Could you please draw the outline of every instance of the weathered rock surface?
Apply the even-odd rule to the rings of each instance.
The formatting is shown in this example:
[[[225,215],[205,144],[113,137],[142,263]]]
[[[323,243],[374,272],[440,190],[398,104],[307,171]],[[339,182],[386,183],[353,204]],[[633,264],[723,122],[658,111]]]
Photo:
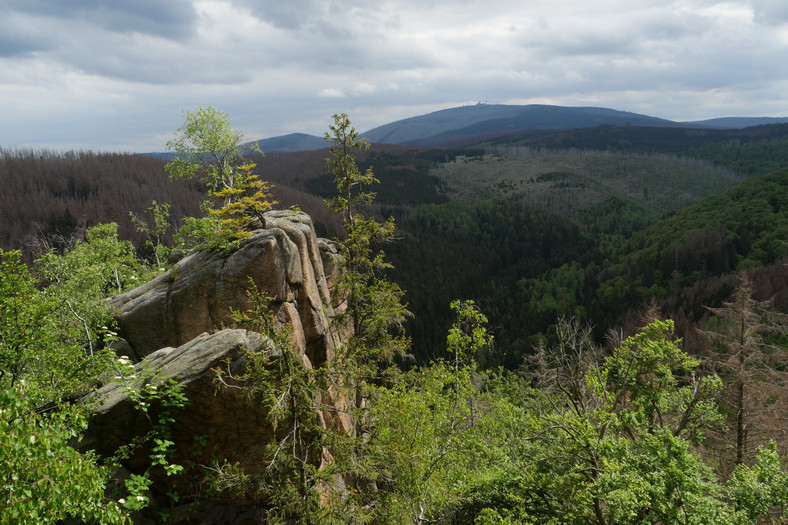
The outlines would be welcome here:
[[[187,256],[166,273],[144,285],[112,299],[111,305],[118,310],[119,334],[131,345],[136,361],[163,347],[182,345],[202,333],[231,325],[230,308],[244,312],[251,305],[246,295],[250,277],[255,283],[258,290],[276,298],[275,306],[279,320],[291,324],[294,343],[316,366],[332,359],[337,340],[329,328],[329,318],[332,313],[330,291],[323,268],[320,246],[309,217],[305,214],[289,211],[273,211],[265,214],[265,228],[249,238],[241,241],[239,249],[227,255],[216,251],[203,251]],[[329,244],[322,244],[327,254],[331,248]]]
[[[274,435],[261,402],[248,399],[242,390],[218,384],[216,368],[241,374],[246,364],[246,352],[275,352],[268,339],[254,332],[232,327],[231,309],[243,311],[251,305],[246,293],[251,278],[259,290],[276,297],[273,303],[277,321],[290,324],[292,342],[303,357],[304,367],[319,366],[333,359],[341,338],[329,324],[333,312],[330,289],[323,262],[329,265],[334,276],[336,251],[331,244],[316,238],[309,216],[291,211],[266,212],[264,228],[239,244],[238,249],[230,253],[203,251],[185,257],[167,273],[138,288],[111,299],[116,310],[120,336],[126,340],[117,353],[131,357],[139,374],[135,384],[110,383],[97,392],[102,404],[97,408],[81,446],[107,457],[134,438],[149,433],[160,411],[154,402],[147,412],[140,411],[136,399],[128,396],[128,386],[141,390],[147,380],[157,387],[173,377],[190,402],[175,412],[171,433],[175,454],[168,460],[176,464],[207,465],[214,458],[227,459],[253,475],[266,465],[266,446]],[[343,432],[352,432],[352,422],[344,413],[343,401],[328,391],[319,400],[325,408],[315,413],[321,423]],[[201,494],[203,472],[199,467],[168,479],[161,471],[150,470],[162,482],[175,485],[182,498],[194,498]],[[151,466],[149,444],[124,461],[124,467],[133,473],[142,473]],[[220,499],[206,503],[216,512],[243,513],[247,499]],[[331,457],[326,450],[314,460],[317,466]],[[152,496],[161,498],[163,493],[159,488]]]
[[[258,334],[241,329],[227,329],[212,334],[204,333],[178,348],[166,347],[153,352],[137,365],[137,379],[124,384],[112,382],[100,389],[96,396],[102,403],[94,412],[89,431],[80,446],[86,449],[93,449],[105,456],[111,456],[122,445],[129,442],[130,436],[143,436],[151,430],[161,409],[154,402],[147,412],[140,410],[135,399],[131,399],[128,394],[129,389],[144,391],[146,383],[162,389],[165,381],[174,377],[188,400],[187,406],[173,411],[176,421],[172,428],[172,439],[177,445],[171,462],[183,464],[198,457],[233,458],[252,472],[259,469],[265,454],[263,448],[266,441],[273,436],[260,405],[244,398],[241,390],[219,386],[215,369],[227,370],[237,373],[245,366],[245,349],[252,352],[265,351],[265,339]],[[149,449],[144,448],[125,463],[131,471],[143,471],[150,466]],[[198,435],[205,444],[201,453],[195,454],[193,437]],[[180,479],[181,485],[188,480]]]

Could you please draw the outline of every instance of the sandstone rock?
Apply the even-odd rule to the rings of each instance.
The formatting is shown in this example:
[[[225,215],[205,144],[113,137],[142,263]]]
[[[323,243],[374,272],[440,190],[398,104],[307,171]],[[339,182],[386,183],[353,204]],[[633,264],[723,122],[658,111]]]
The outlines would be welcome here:
[[[136,365],[138,378],[129,384],[111,383],[100,389],[93,398],[102,403],[94,412],[89,429],[79,447],[96,450],[101,456],[110,457],[121,446],[135,437],[147,434],[153,428],[160,409],[155,404],[146,412],[142,411],[128,395],[129,388],[141,391],[145,384],[151,384],[160,388],[169,378],[175,378],[188,399],[188,406],[174,411],[176,422],[171,425],[176,454],[171,461],[182,464],[200,457],[209,458],[213,456],[237,461],[252,472],[259,468],[265,457],[264,445],[273,435],[260,404],[248,402],[240,389],[220,387],[215,370],[219,368],[237,372],[245,367],[244,349],[254,352],[265,351],[265,340],[258,334],[241,329],[228,329],[212,334],[203,333],[188,343],[177,348],[161,348]],[[150,466],[149,449],[144,448],[124,463],[133,472],[143,472]],[[205,441],[204,450],[199,453],[195,450],[194,435]],[[187,485],[194,481],[186,476],[179,478],[179,485]]]
[[[329,319],[332,314],[330,289],[323,269],[320,246],[309,217],[302,213],[286,210],[266,212],[264,229],[241,242],[238,249],[229,254],[213,251],[203,251],[192,254],[179,261],[171,270],[146,284],[112,299],[110,304],[118,310],[119,334],[133,347],[135,361],[162,347],[182,345],[201,333],[232,325],[230,309],[244,311],[250,306],[246,293],[249,278],[253,279],[258,289],[277,299],[274,304],[280,322],[291,324],[295,344],[316,366],[332,359],[338,342],[330,327]]]
[[[123,383],[113,382],[100,389],[89,400],[101,403],[94,411],[90,426],[79,445],[82,450],[94,450],[104,457],[110,457],[122,446],[149,433],[157,424],[162,411],[158,401],[151,402],[143,412],[129,391],[143,391],[154,385],[159,392],[172,378],[189,401],[186,405],[171,411],[172,422],[167,425],[166,438],[173,442],[167,461],[185,468],[177,476],[168,477],[161,468],[151,468],[152,443],[148,439],[122,462],[124,474],[149,472],[154,484],[149,494],[153,506],[134,518],[135,523],[145,523],[163,507],[172,512],[170,499],[165,492],[177,492],[179,500],[189,502],[172,515],[170,522],[192,523],[195,515],[214,523],[212,515],[260,517],[266,503],[254,493],[205,496],[205,472],[227,463],[236,465],[249,475],[257,474],[265,469],[271,454],[267,447],[273,440],[283,438],[272,430],[261,400],[249,396],[238,387],[242,384],[228,376],[227,385],[217,381],[217,369],[235,376],[245,370],[248,352],[267,352],[273,358],[280,354],[269,339],[243,329],[227,329],[211,334],[204,333],[179,348],[167,347],[154,352],[135,365],[135,380]],[[337,417],[333,409],[315,413],[322,425],[340,432],[350,432],[349,420]],[[311,462],[320,469],[332,459],[326,449],[316,452]],[[319,400],[326,406],[343,407],[342,402],[330,391]],[[344,482],[338,476],[335,482],[340,488]],[[305,356],[304,367],[311,366]],[[157,432],[156,438],[166,437]]]
[[[112,299],[122,340],[115,351],[132,359],[139,374],[135,384],[108,383],[92,399],[103,402],[95,411],[80,448],[96,450],[101,456],[111,456],[123,445],[149,433],[160,412],[156,403],[141,412],[127,388],[141,389],[146,381],[157,387],[174,378],[190,402],[175,413],[169,437],[174,443],[171,463],[198,466],[170,479],[159,469],[151,470],[155,482],[152,497],[165,499],[163,486],[173,485],[185,501],[202,500],[198,505],[186,504],[182,510],[203,509],[202,517],[215,513],[242,516],[254,495],[225,497],[207,502],[202,494],[204,473],[198,465],[210,465],[213,457],[236,463],[248,474],[258,473],[267,463],[267,445],[276,437],[262,403],[246,396],[237,383],[230,386],[218,384],[216,370],[220,368],[236,376],[245,370],[247,351],[276,353],[269,339],[254,332],[232,327],[231,310],[246,311],[251,305],[246,293],[251,278],[259,290],[273,297],[272,307],[279,325],[290,324],[291,342],[302,358],[304,368],[321,366],[333,359],[342,337],[330,324],[334,311],[330,283],[326,275],[338,276],[337,254],[332,242],[317,239],[309,216],[291,211],[274,211],[264,214],[263,228],[241,242],[233,252],[201,251],[181,259],[169,272],[138,288]],[[322,427],[349,434],[354,429],[343,398],[333,389],[315,394],[316,417]],[[122,462],[129,473],[144,473],[151,465],[149,442]],[[331,460],[330,450],[322,449],[311,461],[319,468]]]

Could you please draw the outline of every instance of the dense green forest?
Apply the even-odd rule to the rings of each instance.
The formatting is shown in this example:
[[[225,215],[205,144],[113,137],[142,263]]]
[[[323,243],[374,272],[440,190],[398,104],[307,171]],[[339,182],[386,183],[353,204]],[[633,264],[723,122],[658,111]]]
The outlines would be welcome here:
[[[336,116],[330,134],[335,149],[299,154],[252,155],[262,178],[275,183],[270,194],[241,154],[233,166],[203,166],[203,179],[169,180],[178,167],[137,155],[1,151],[0,179],[8,189],[0,205],[4,229],[0,233],[0,523],[42,523],[70,518],[110,523],[166,517],[146,511],[153,488],[147,474],[113,485],[111,467],[123,458],[102,458],[70,448],[90,417],[74,400],[135,368],[104,347],[115,336],[105,298],[150,279],[188,249],[230,249],[274,201],[310,212],[322,234],[335,236],[346,268],[336,291],[350,306],[337,322],[355,327],[336,362],[312,369],[297,368],[286,335],[267,318],[266,298],[251,292],[259,307],[236,318],[239,324],[267,333],[280,349],[277,360],[249,355],[248,394],[276,413],[275,424],[294,424],[307,438],[271,442],[273,479],[244,476],[205,479],[218,491],[262,494],[270,523],[758,523],[785,519],[788,472],[784,469],[785,339],[788,177],[784,125],[731,131],[615,127],[495,138],[463,149],[365,148],[345,116]],[[311,406],[335,385],[342,373],[359,431],[348,436],[317,425]],[[183,401],[176,390],[139,399],[178,408]],[[335,470],[322,472],[304,465],[330,448]],[[176,475],[183,466],[167,463],[164,444],[162,458],[150,466]],[[335,471],[354,482],[341,488],[327,483]]]
[[[556,317],[569,314],[594,322],[599,336],[611,326],[626,326],[651,298],[659,299],[671,314],[676,313],[682,334],[691,337],[691,324],[703,320],[702,305],[716,306],[731,290],[734,267],[723,261],[704,266],[700,258],[715,259],[713,252],[684,259],[682,274],[703,273],[703,292],[691,277],[675,280],[665,255],[631,269],[633,244],[626,243],[637,233],[706,196],[718,194],[749,176],[783,166],[787,126],[778,125],[732,130],[603,126],[599,128],[500,137],[463,149],[421,149],[380,145],[358,155],[362,170],[372,165],[379,181],[371,211],[379,217],[395,217],[399,239],[385,247],[395,268],[393,277],[408,291],[406,302],[415,315],[408,323],[418,361],[442,353],[440,333],[450,324],[448,301],[454,297],[472,298],[485,308],[504,355],[494,356],[491,362],[512,366],[541,339],[550,336]],[[120,236],[144,251],[146,236],[132,225],[128,211],[145,218],[152,200],[170,203],[174,227],[185,217],[197,214],[201,188],[194,182],[168,183],[162,160],[132,155],[3,151],[0,177],[9,190],[0,206],[0,247],[22,249],[26,262],[52,247],[59,248],[88,225],[111,221],[119,224]],[[320,234],[331,237],[339,233],[341,224],[323,207],[322,200],[333,196],[335,189],[323,161],[326,151],[252,156],[282,207],[296,205],[311,215]],[[754,235],[772,225],[746,213],[741,226],[727,226]],[[754,251],[748,267],[774,264],[768,253]],[[708,230],[673,251],[695,250]],[[759,293],[771,293],[760,281],[755,285]],[[554,239],[547,238],[552,230],[562,233]],[[545,225],[547,237],[539,229]]]

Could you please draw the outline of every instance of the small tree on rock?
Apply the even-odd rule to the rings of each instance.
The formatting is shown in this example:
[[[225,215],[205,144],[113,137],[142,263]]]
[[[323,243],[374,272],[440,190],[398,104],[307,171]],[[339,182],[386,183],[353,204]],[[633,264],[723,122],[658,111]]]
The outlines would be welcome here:
[[[167,142],[167,150],[176,152],[176,157],[165,166],[172,179],[200,177],[202,182],[207,185],[209,196],[223,189],[236,187],[237,167],[244,162],[244,155],[253,152],[262,152],[255,146],[246,146],[242,144],[244,133],[231,128],[227,113],[209,106],[198,108],[194,111],[184,111],[185,122],[174,138]]]
[[[236,240],[248,236],[248,231],[257,225],[263,213],[277,203],[271,197],[269,185],[252,172],[256,164],[247,161],[245,156],[251,153],[263,153],[256,144],[242,144],[244,134],[231,128],[228,114],[209,106],[199,108],[193,112],[184,111],[185,123],[178,131],[175,138],[167,142],[168,149],[176,152],[176,157],[164,167],[173,179],[198,177],[207,189],[208,200],[203,203],[203,209],[210,215],[203,219],[186,221],[185,230],[178,237],[182,239],[190,237],[205,237],[209,241]]]
[[[226,203],[221,207],[209,210],[210,215],[219,221],[220,233],[223,237],[237,239],[247,237],[251,228],[264,224],[263,214],[274,206],[278,202],[271,200],[270,187],[268,183],[259,179],[252,171],[256,165],[251,162],[238,167],[236,175],[236,186],[229,188],[225,188],[215,193],[215,197],[222,200]]]

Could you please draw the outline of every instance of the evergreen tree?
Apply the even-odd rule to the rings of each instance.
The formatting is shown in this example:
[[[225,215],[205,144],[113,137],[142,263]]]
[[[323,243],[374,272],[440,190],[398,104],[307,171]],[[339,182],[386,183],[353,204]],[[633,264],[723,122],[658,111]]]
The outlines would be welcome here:
[[[735,456],[732,463],[737,466],[755,458],[756,448],[753,444],[768,445],[768,436],[774,434],[769,427],[776,418],[780,418],[779,400],[784,398],[788,383],[785,367],[788,363],[784,348],[770,342],[768,335],[785,333],[788,328],[788,316],[775,312],[768,301],[758,301],[753,298],[753,284],[748,275],[743,271],[739,276],[739,282],[730,299],[718,308],[707,308],[715,317],[711,318],[715,329],[704,333],[717,344],[710,355],[709,363],[713,370],[723,378],[725,387],[722,397],[735,437]]]
[[[394,237],[394,219],[390,218],[382,223],[364,209],[372,202],[376,194],[367,190],[368,186],[377,181],[371,167],[362,173],[358,168],[356,154],[369,148],[369,143],[359,136],[346,114],[336,115],[325,137],[332,145],[327,165],[333,177],[339,194],[326,204],[332,212],[342,215],[345,236],[337,242],[343,270],[334,293],[346,308],[335,316],[338,323],[353,330],[340,358],[346,362],[345,370],[358,370],[358,376],[354,381],[356,385],[356,407],[361,408],[364,395],[363,386],[366,382],[375,380],[382,364],[391,362],[395,357],[404,355],[409,346],[408,339],[396,331],[400,328],[408,313],[401,301],[404,293],[398,285],[386,279],[383,273],[392,267],[385,259],[385,254],[376,247]]]
[[[239,239],[249,236],[249,230],[264,225],[263,214],[275,205],[276,201],[271,200],[270,187],[268,183],[260,180],[252,171],[256,165],[252,162],[238,166],[236,176],[236,185],[231,188],[225,188],[215,193],[215,197],[225,202],[221,207],[209,210],[210,215],[219,221],[220,235],[227,238]]]
[[[248,230],[259,227],[263,213],[277,203],[271,199],[269,184],[261,180],[252,171],[256,165],[246,161],[245,155],[262,152],[256,144],[242,144],[243,133],[231,128],[227,113],[208,107],[201,107],[192,112],[184,111],[185,122],[174,138],[167,143],[168,149],[176,151],[176,158],[165,166],[172,179],[198,177],[207,190],[208,200],[204,201],[202,207],[209,214],[205,218],[187,220],[178,237],[183,243],[206,240],[216,247],[224,245],[228,240],[237,240],[248,236]]]

